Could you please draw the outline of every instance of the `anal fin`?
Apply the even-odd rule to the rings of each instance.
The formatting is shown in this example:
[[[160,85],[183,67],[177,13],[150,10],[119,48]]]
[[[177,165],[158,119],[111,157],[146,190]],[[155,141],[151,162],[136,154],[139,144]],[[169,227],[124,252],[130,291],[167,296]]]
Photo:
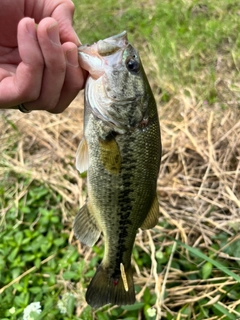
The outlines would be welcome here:
[[[77,170],[81,173],[88,170],[89,164],[88,146],[85,137],[83,137],[78,147],[76,154],[76,166]]]
[[[150,229],[154,227],[158,222],[159,216],[159,205],[157,197],[157,194],[154,199],[151,207],[142,225],[141,224],[141,229]]]
[[[85,244],[91,247],[95,244],[99,237],[101,232],[98,227],[96,223],[96,221],[93,215],[89,212],[87,204],[85,204],[80,210],[77,215],[74,221],[73,227],[74,233],[77,239],[84,244]]]

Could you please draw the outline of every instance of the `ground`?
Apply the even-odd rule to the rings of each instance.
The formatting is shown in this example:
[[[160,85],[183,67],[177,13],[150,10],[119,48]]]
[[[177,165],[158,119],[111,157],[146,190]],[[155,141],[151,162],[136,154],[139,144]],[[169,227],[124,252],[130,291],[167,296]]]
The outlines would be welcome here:
[[[80,245],[73,235],[72,222],[77,211],[84,202],[86,195],[86,175],[80,176],[74,166],[75,153],[83,132],[83,95],[82,91],[63,114],[53,115],[46,112],[34,112],[27,114],[9,110],[1,111],[0,124],[1,141],[0,178],[0,225],[1,231],[0,254],[0,319],[21,319],[24,308],[32,302],[40,301],[43,319],[47,313],[49,319],[219,319],[240,319],[240,152],[239,63],[240,59],[239,42],[239,21],[240,7],[238,1],[186,1],[142,1],[129,6],[126,1],[108,1],[100,6],[96,0],[97,11],[93,4],[84,1],[80,3],[76,0],[75,27],[82,41],[90,43],[126,29],[133,44],[138,48],[157,102],[162,135],[163,153],[158,185],[160,216],[159,223],[153,230],[139,231],[133,253],[137,299],[137,304],[125,307],[106,307],[100,310],[93,310],[87,306],[84,296],[87,285],[103,255],[103,238],[93,249]]]

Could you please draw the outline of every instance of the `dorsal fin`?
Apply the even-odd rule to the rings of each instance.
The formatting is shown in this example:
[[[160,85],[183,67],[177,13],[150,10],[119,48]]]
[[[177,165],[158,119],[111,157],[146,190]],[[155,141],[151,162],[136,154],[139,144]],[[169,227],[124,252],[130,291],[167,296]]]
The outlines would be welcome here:
[[[150,229],[154,227],[158,222],[159,216],[159,205],[157,197],[157,195],[156,195],[153,202],[151,207],[143,223],[140,228],[144,230],[145,229]]]

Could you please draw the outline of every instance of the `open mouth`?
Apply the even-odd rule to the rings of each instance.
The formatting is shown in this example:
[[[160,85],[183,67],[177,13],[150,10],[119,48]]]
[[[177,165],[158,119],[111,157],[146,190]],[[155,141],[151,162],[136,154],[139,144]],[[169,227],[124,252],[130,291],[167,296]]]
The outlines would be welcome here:
[[[122,56],[125,49],[129,44],[127,38],[127,33],[126,31],[109,38],[103,40],[99,40],[98,42],[91,45],[83,45],[78,47],[79,61],[82,68],[87,70],[94,79],[96,79],[103,75],[105,71],[109,68],[113,68],[120,64],[122,60]]]

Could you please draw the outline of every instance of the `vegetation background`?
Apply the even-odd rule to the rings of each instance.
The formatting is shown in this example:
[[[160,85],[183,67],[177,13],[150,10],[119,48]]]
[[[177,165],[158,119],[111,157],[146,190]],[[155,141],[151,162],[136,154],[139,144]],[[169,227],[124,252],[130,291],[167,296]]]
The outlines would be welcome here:
[[[87,306],[84,296],[87,285],[103,255],[103,243],[101,239],[94,248],[88,248],[78,243],[72,234],[72,223],[78,209],[84,202],[86,194],[86,176],[79,176],[74,165],[75,153],[83,132],[83,94],[81,93],[68,109],[62,115],[53,115],[43,112],[24,114],[11,110],[1,111],[0,124],[0,319],[23,319],[23,309],[33,302],[40,302],[42,310],[41,315],[33,314],[33,319],[97,319],[101,320],[116,319],[177,319],[240,319],[240,98],[240,2],[236,0],[141,0],[137,1],[117,0],[97,1],[75,0],[76,9],[74,22],[75,28],[83,43],[90,43],[127,30],[132,44],[138,48],[158,105],[162,132],[163,154],[158,186],[161,216],[158,225],[152,230],[138,233],[133,254],[137,300],[135,305],[122,307],[112,306],[94,310]]]

